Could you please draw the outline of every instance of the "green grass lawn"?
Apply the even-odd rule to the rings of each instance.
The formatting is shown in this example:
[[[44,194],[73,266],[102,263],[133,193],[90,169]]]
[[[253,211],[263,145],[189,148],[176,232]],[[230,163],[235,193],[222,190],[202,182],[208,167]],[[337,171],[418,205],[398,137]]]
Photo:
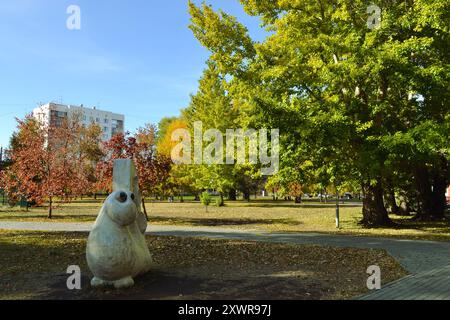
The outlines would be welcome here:
[[[154,266],[149,273],[136,279],[135,287],[125,290],[115,290],[110,288],[94,289],[90,287],[89,282],[92,276],[86,264],[85,252],[87,235],[79,233],[14,232],[0,230],[0,300],[9,299],[166,299],[174,300],[183,299],[193,300],[214,299],[264,300],[269,299],[306,300],[329,299],[346,299],[368,292],[366,285],[368,266],[377,265],[382,269],[382,285],[400,278],[407,274],[398,263],[383,250],[375,250],[267,243],[247,241],[173,237],[147,237],[148,246],[153,256]],[[68,275],[66,271],[69,265],[78,265],[82,272],[82,291],[69,291],[66,286]]]
[[[407,217],[392,216],[391,218],[398,224],[398,228],[378,228],[366,229],[357,224],[362,217],[360,204],[346,204],[341,207],[341,229],[337,230],[335,226],[335,207],[333,203],[326,204],[310,201],[300,205],[289,202],[258,201],[249,202],[227,202],[225,207],[210,206],[207,213],[204,207],[198,202],[173,203],[163,202],[150,202],[146,205],[151,223],[165,225],[213,226],[273,232],[318,232],[322,233],[378,236],[450,241],[450,221],[432,222],[416,222]],[[101,202],[88,199],[63,205],[54,210],[54,216],[53,221],[64,222],[94,222],[101,206]],[[14,220],[27,221],[47,221],[47,208],[32,208],[28,213],[24,209],[3,207],[0,210],[0,221]]]

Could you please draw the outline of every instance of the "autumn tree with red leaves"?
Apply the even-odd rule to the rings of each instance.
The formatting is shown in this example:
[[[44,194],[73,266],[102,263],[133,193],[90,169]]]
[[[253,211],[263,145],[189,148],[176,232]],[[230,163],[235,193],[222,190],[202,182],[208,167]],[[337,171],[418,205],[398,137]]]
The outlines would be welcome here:
[[[136,146],[134,158],[139,175],[139,183],[142,196],[142,203],[145,215],[147,215],[145,204],[145,198],[149,197],[153,194],[163,194],[167,185],[172,165],[172,159],[158,152],[156,145],[157,129],[155,125],[147,124],[144,128],[139,128],[135,136]]]
[[[134,155],[136,151],[136,138],[129,136],[128,132],[126,133],[120,133],[115,135],[108,141],[103,142],[103,149],[105,156],[102,160],[97,163],[96,172],[96,189],[110,193],[112,192],[113,164],[116,159],[134,159]]]
[[[77,116],[63,121],[59,127],[45,126],[30,115],[23,120],[17,119],[18,124],[17,131],[12,138],[14,142],[9,153],[12,164],[2,174],[2,185],[10,199],[17,201],[24,199],[42,206],[47,201],[49,205],[48,216],[51,220],[55,200],[67,202],[91,189],[93,172],[91,163],[96,160],[95,154],[99,154],[99,138],[95,135],[101,131],[93,126],[86,128],[81,125]]]
[[[147,211],[145,205],[145,198],[155,194],[163,194],[168,180],[172,163],[170,158],[157,152],[156,143],[157,130],[154,125],[148,124],[145,127],[139,128],[133,136],[128,133],[115,135],[112,139],[103,144],[106,156],[103,161],[100,161],[97,166],[97,189],[112,192],[112,180],[114,160],[121,159],[131,159],[134,161],[139,178],[139,186],[142,197],[142,204],[144,212],[147,217]]]

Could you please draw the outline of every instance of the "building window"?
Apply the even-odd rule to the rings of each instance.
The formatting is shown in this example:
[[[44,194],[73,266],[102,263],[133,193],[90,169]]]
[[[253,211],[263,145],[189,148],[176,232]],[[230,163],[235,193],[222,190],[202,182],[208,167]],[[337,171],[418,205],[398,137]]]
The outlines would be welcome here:
[[[67,112],[63,112],[54,110],[50,110],[50,117],[49,122],[50,126],[55,127],[61,127],[63,123],[64,119],[68,118],[67,117]]]
[[[112,121],[112,135],[115,135],[119,133],[123,133],[124,131],[124,122],[122,120],[118,120],[114,119]]]

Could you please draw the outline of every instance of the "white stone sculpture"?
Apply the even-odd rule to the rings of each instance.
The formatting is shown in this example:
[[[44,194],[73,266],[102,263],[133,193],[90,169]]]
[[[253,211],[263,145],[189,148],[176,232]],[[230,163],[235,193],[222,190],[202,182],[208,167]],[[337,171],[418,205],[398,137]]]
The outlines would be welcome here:
[[[116,160],[114,164],[113,181],[113,192],[106,200],[89,236],[87,246],[87,263],[94,276],[91,282],[92,287],[112,285],[117,289],[133,286],[134,282],[133,278],[150,270],[152,263],[151,256],[145,238],[145,233],[147,226],[147,219],[141,211],[141,200],[135,168],[132,160]]]

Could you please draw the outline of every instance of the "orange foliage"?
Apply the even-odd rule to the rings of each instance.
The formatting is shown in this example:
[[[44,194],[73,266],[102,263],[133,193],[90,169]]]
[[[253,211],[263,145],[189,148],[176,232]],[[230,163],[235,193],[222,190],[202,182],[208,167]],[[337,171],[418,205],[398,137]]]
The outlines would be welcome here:
[[[188,129],[188,125],[185,121],[180,119],[176,119],[170,123],[167,129],[165,136],[163,136],[158,144],[158,153],[167,157],[171,157],[171,153],[173,148],[180,142],[176,141],[172,141],[172,134],[175,130],[180,129]]]

